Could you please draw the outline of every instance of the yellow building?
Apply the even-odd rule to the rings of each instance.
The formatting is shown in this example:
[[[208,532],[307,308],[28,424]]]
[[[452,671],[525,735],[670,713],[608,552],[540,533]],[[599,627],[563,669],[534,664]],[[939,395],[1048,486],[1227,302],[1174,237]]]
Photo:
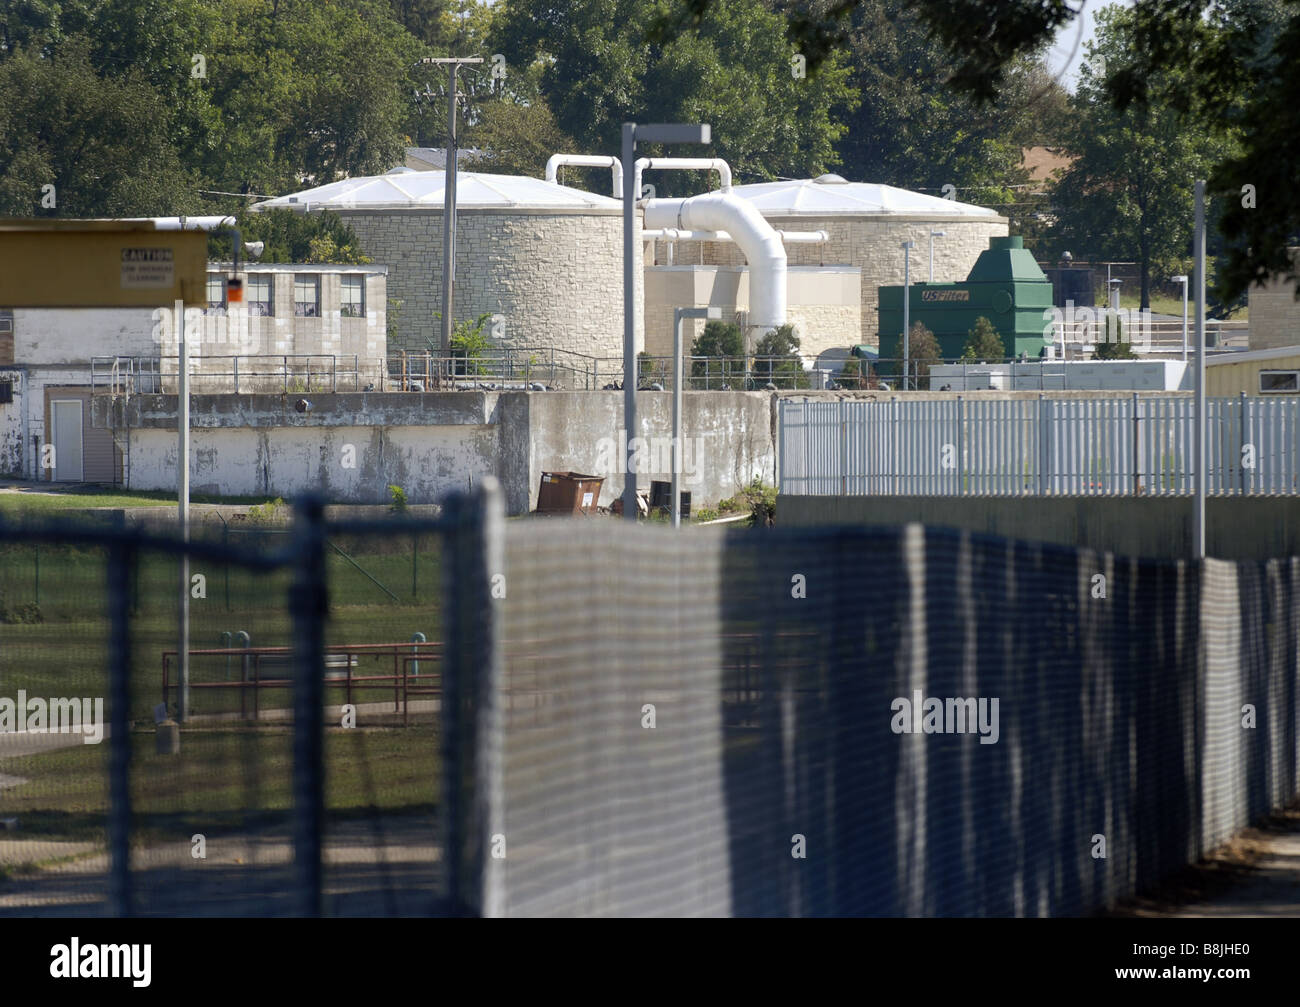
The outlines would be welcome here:
[[[1248,293],[1250,344],[1252,351],[1300,345],[1300,300],[1296,300],[1296,284],[1282,276],[1273,276],[1264,287],[1251,286]],[[1300,264],[1300,248],[1290,250],[1294,261]]]
[[[1300,393],[1300,344],[1291,346],[1207,355],[1206,366],[1206,393],[1208,397],[1238,396],[1243,392],[1251,396]]]

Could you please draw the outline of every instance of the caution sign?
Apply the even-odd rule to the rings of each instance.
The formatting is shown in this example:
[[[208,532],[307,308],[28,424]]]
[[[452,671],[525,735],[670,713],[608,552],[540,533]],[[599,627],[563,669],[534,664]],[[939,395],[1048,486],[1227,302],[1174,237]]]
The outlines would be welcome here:
[[[121,288],[126,289],[169,289],[175,284],[174,250],[166,247],[123,247],[121,251]]]

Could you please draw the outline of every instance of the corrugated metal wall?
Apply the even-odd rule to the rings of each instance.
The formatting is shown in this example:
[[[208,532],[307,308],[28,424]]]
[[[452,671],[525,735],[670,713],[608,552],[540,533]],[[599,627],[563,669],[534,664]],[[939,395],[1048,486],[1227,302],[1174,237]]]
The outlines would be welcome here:
[[[989,399],[781,401],[778,449],[780,491],[792,495],[1073,495],[1186,494],[1194,491],[1192,398],[1132,395],[1112,398]],[[1207,399],[1207,493],[1290,494],[1300,492],[1300,398],[1243,397]]]

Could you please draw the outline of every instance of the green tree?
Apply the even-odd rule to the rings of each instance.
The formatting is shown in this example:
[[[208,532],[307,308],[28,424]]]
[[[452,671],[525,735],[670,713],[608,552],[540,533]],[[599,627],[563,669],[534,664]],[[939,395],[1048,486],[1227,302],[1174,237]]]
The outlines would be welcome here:
[[[328,212],[300,213],[284,208],[255,212],[244,211],[236,218],[244,242],[262,241],[265,247],[258,261],[273,263],[297,263],[326,262],[350,264],[365,264],[373,261],[363,253],[356,234],[339,215]],[[209,236],[209,256],[227,262],[231,256],[231,235],[227,232],[217,232]]]
[[[754,351],[753,378],[755,386],[771,383],[780,388],[794,388],[809,387],[810,383],[798,353],[800,342],[793,325],[788,323],[769,331],[757,341]]]
[[[729,161],[738,176],[757,179],[820,174],[836,162],[834,145],[844,131],[840,114],[854,102],[843,55],[830,58],[817,77],[795,78],[790,61],[796,52],[783,37],[781,17],[763,0],[735,0],[710,9],[693,32],[662,44],[647,42],[647,33],[657,13],[655,5],[623,0],[577,0],[561,6],[547,0],[515,0],[505,6],[497,44],[536,69],[539,91],[555,112],[560,129],[574,138],[583,152],[617,153],[623,121],[709,121],[713,130],[713,152]],[[697,192],[708,183],[701,174],[655,179],[661,191]]]
[[[1004,340],[988,317],[981,316],[976,319],[974,328],[969,331],[967,340],[964,346],[961,359],[965,362],[1001,362],[1007,354]]]
[[[549,156],[558,152],[576,149],[574,142],[558,128],[552,113],[544,101],[539,98],[527,105],[506,100],[484,103],[478,121],[468,132],[468,143],[486,152],[484,159],[475,163],[475,169],[500,174],[515,174],[542,177]]]
[[[696,388],[718,387],[727,381],[725,376],[733,371],[744,371],[744,338],[740,327],[736,323],[713,320],[706,323],[700,336],[693,341],[690,352],[692,357],[717,358],[717,362],[696,360],[691,363],[692,386]]]
[[[128,216],[193,212],[199,205],[194,174],[184,166],[168,133],[170,113],[162,98],[137,71],[110,78],[99,77],[89,59],[89,41],[80,35],[67,40],[56,59],[27,50],[12,53],[0,63],[0,213],[17,216]],[[43,186],[53,184],[54,207],[42,206]]]
[[[1108,7],[1097,15],[1097,37],[1083,66],[1082,77],[1072,104],[1075,114],[1064,145],[1077,157],[1053,188],[1058,224],[1053,236],[1054,244],[1097,259],[1133,260],[1139,263],[1141,308],[1149,308],[1153,266],[1180,253],[1191,240],[1193,180],[1206,174],[1214,160],[1226,150],[1232,141],[1209,127],[1195,134],[1187,129],[1176,111],[1159,97],[1174,89],[1178,82],[1166,79],[1148,102],[1117,113],[1106,94],[1110,81],[1126,71],[1136,25],[1130,12]],[[1104,66],[1105,74],[1094,74],[1092,67]]]
[[[1286,249],[1300,239],[1300,186],[1295,185],[1293,149],[1300,132],[1300,59],[1300,5],[1290,0],[1133,0],[1133,42],[1121,72],[1108,79],[1107,93],[1117,112],[1148,103],[1161,78],[1182,76],[1180,88],[1166,95],[1190,132],[1208,118],[1229,122],[1241,131],[1240,149],[1216,152],[1208,188],[1219,196],[1219,226],[1228,245],[1215,283],[1220,300],[1233,301],[1254,282],[1273,274],[1298,275]],[[908,0],[907,7],[916,13],[951,58],[948,85],[983,102],[994,102],[1017,60],[1035,54],[1075,18],[1084,7],[1050,0]],[[810,70],[838,55],[846,45],[850,13],[874,0],[832,0],[816,4],[791,4],[787,9],[787,36],[808,58]],[[659,11],[651,35],[661,41],[686,35],[692,25],[723,5],[719,0],[677,0]]]
[[[1097,360],[1138,359],[1138,354],[1133,351],[1130,343],[1119,341],[1114,342],[1100,342],[1096,344],[1092,359]]]
[[[929,388],[930,366],[943,362],[942,351],[936,336],[922,322],[913,322],[909,331],[909,370],[917,389],[925,390]]]
[[[942,46],[932,38],[922,19],[902,0],[875,0],[857,6],[848,20],[844,44],[851,57],[851,85],[862,100],[845,121],[849,128],[837,146],[847,177],[898,185],[943,196],[948,185],[957,199],[1014,211],[1017,197],[1011,186],[1028,180],[1020,165],[1022,144],[1037,142],[1052,101],[1058,108],[1063,91],[1035,59],[1022,59],[995,103],[982,108],[969,96],[953,91],[945,82],[949,59]]]

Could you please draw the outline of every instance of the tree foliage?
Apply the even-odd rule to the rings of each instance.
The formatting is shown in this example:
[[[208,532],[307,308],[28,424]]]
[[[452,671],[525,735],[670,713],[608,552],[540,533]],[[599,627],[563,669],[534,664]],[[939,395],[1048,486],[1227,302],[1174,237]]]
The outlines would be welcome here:
[[[1293,0],[1134,0],[1132,43],[1121,71],[1109,76],[1105,91],[1116,112],[1168,101],[1186,132],[1213,118],[1240,130],[1240,148],[1216,153],[1208,187],[1218,198],[1218,226],[1228,246],[1216,275],[1217,296],[1228,302],[1242,295],[1251,284],[1274,274],[1298,276],[1287,247],[1300,242],[1300,186],[1295,186],[1294,167],[1300,154],[1300,77],[1300,5]],[[1037,53],[1083,10],[1062,0],[906,0],[906,7],[924,24],[952,61],[946,84],[984,104],[995,102],[1019,60]],[[848,46],[853,14],[877,0],[828,0],[824,3],[789,5],[786,36],[807,56],[810,69],[834,58]],[[688,33],[724,4],[719,0],[674,0],[655,18],[653,37],[664,41]],[[1163,91],[1159,82],[1172,76],[1183,78],[1177,91]]]
[[[981,316],[976,319],[974,327],[968,332],[968,338],[964,346],[961,359],[966,362],[1001,362],[1007,354],[1005,342],[989,318]]]
[[[796,78],[792,69],[793,48],[784,40],[781,17],[763,0],[733,0],[710,10],[695,31],[661,44],[647,41],[647,33],[656,16],[656,5],[626,0],[574,0],[561,6],[545,0],[510,0],[503,13],[498,43],[516,59],[536,67],[538,90],[556,114],[558,125],[586,152],[618,154],[622,122],[710,122],[713,132],[712,152],[728,160],[737,175],[752,180],[818,175],[836,163],[835,143],[845,130],[840,113],[854,103],[843,55],[828,59],[817,77]],[[699,191],[706,183],[702,175],[690,174],[658,184],[675,192]]]

